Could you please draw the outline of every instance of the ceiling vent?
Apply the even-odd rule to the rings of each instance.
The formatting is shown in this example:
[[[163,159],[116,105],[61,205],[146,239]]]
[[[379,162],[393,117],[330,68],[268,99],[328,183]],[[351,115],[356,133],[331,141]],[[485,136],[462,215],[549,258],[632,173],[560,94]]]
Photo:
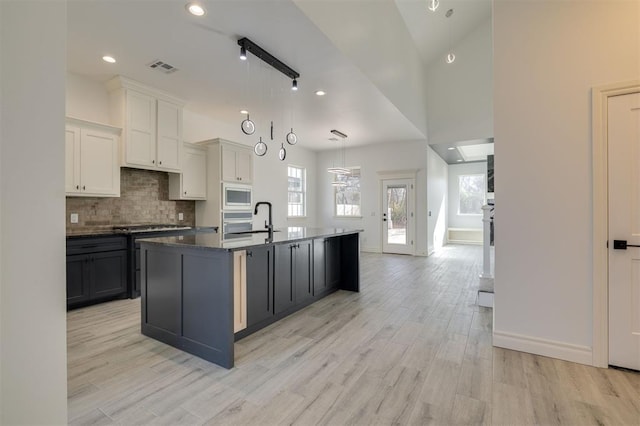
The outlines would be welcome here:
[[[166,74],[170,74],[174,72],[178,71],[178,69],[171,65],[167,63],[160,60],[156,60],[147,65],[152,69],[153,69],[157,70]]]

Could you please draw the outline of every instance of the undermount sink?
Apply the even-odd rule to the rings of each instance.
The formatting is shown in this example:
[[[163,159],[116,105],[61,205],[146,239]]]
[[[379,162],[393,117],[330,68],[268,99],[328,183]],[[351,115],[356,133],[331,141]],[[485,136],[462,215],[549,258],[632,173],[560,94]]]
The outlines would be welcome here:
[[[263,230],[255,230],[247,231],[233,232],[229,234],[237,235],[250,234],[267,233],[270,231],[266,229],[261,229]],[[271,232],[280,232],[280,230],[274,230]]]

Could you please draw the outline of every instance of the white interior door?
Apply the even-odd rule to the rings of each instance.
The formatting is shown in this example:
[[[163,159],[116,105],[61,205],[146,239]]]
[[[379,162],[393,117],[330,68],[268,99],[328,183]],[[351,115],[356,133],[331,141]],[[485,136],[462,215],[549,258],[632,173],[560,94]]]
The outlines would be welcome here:
[[[640,93],[609,97],[608,104],[608,144],[609,242],[609,364],[632,369],[640,370]],[[623,243],[614,244],[614,240],[626,241],[627,249],[622,249]]]
[[[391,179],[382,181],[382,221],[383,253],[409,254],[413,254],[414,233],[413,190],[413,179]]]

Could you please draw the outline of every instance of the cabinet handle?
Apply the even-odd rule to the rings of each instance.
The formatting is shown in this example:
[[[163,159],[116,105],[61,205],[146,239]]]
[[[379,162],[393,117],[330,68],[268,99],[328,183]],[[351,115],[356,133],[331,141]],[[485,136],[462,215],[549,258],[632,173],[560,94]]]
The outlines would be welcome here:
[[[184,191],[185,196],[187,193],[187,191]]]
[[[80,188],[80,186],[78,185],[76,185],[76,189],[79,190]]]
[[[159,161],[159,165],[162,165],[162,161]]]
[[[155,164],[155,160],[152,160],[152,164]]]
[[[252,253],[251,251],[247,251],[246,254],[247,257],[252,257]]]
[[[86,188],[84,184],[82,187],[83,190],[86,190]]]

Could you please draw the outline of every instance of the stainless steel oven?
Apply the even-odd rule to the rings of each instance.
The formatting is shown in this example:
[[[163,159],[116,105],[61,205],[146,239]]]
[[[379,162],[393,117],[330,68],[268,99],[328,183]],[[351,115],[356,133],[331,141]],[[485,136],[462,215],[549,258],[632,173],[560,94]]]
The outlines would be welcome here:
[[[242,211],[222,212],[222,231],[223,239],[229,239],[247,237],[247,235],[234,235],[234,233],[251,231],[253,227],[253,212],[249,210],[247,211]]]
[[[252,188],[250,185],[223,183],[222,186],[223,203],[222,210],[228,211],[229,210],[251,210],[252,206]]]

